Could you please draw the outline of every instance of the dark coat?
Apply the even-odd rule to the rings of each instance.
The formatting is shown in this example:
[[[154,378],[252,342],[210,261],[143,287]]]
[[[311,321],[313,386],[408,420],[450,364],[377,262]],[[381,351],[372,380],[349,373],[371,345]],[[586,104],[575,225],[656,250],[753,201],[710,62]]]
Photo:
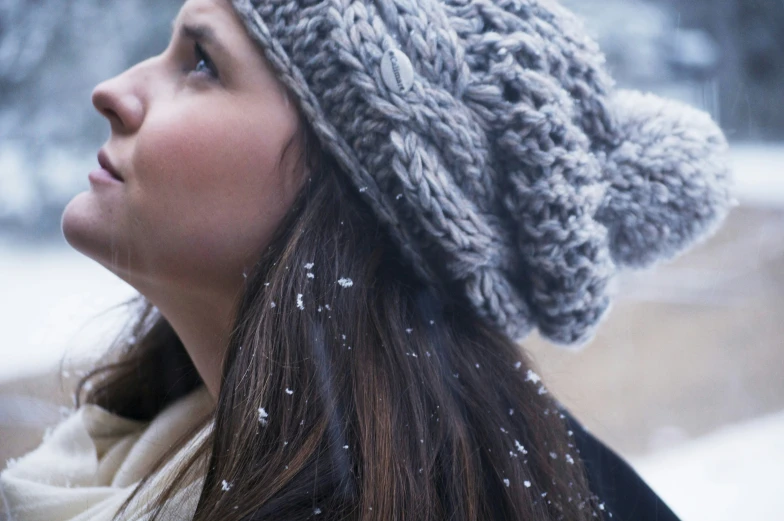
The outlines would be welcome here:
[[[562,410],[566,417],[567,423],[574,434],[576,445],[587,472],[590,488],[605,504],[605,520],[610,521],[679,521],[679,519],[633,469],[617,454],[589,433],[566,409]]]

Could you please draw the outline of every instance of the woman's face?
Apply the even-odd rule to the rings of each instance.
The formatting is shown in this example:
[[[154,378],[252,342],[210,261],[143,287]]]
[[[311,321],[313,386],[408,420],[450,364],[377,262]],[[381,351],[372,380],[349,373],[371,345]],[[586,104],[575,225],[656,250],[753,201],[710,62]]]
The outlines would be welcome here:
[[[225,0],[187,0],[174,22],[172,40],[164,52],[95,87],[93,98],[96,109],[110,121],[111,135],[101,152],[100,163],[120,176],[121,181],[95,171],[90,176],[90,190],[77,195],[64,210],[62,225],[66,240],[76,249],[107,267],[139,289],[161,286],[210,294],[238,286],[245,270],[255,262],[294,199],[303,177],[280,160],[283,149],[297,130],[298,114],[286,97],[285,90]]]

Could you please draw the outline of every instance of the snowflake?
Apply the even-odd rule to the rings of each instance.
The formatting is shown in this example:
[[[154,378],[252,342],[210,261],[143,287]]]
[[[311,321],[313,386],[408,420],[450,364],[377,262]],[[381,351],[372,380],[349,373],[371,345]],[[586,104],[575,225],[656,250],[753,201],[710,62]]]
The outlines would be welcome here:
[[[337,281],[339,285],[345,288],[353,286],[353,281],[349,278],[342,278]]]
[[[285,391],[287,394],[291,395],[295,392],[287,387],[285,390]]]
[[[526,480],[524,481],[524,485],[526,488],[530,488],[532,485],[530,481]]]
[[[509,487],[510,486],[510,482],[509,479],[504,479],[503,481],[506,487]]]
[[[314,263],[312,262],[304,264],[304,268],[308,270],[310,270],[314,267]]]
[[[231,489],[232,484],[227,482],[228,481],[224,480],[222,482],[222,489],[223,491],[227,491]]]
[[[535,384],[540,382],[541,378],[533,371],[529,369],[526,376],[526,381],[529,381]]]
[[[262,407],[258,409],[259,417],[259,422],[263,425],[267,425],[268,422],[267,417],[268,419],[268,414],[263,407]]]

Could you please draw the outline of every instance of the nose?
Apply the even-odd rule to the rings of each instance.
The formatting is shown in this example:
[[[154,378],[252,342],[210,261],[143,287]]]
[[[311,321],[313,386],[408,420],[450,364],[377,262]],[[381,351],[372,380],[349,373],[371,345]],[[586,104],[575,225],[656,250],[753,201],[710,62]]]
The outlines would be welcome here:
[[[141,125],[144,118],[145,108],[144,93],[142,89],[143,81],[139,74],[142,70],[139,64],[117,76],[101,83],[95,87],[92,93],[92,103],[99,113],[108,119],[113,133],[120,134],[131,134],[137,131]]]

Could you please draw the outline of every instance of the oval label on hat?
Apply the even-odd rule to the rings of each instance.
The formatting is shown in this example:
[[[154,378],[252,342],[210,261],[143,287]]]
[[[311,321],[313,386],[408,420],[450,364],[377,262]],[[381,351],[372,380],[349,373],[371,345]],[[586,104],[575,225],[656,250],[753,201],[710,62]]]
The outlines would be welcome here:
[[[385,83],[390,90],[399,94],[403,94],[409,90],[413,83],[414,73],[412,65],[407,56],[402,52],[396,49],[389,49],[384,54],[381,61],[381,75]]]

